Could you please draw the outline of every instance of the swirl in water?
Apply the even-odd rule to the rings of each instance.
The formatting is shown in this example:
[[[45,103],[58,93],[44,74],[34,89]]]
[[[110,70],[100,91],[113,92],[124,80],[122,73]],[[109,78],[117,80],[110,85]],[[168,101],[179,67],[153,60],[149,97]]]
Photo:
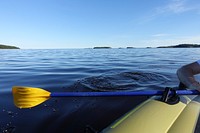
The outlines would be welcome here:
[[[77,82],[76,85],[76,87],[83,88],[83,87],[94,91],[128,91],[137,90],[153,88],[151,89],[157,89],[161,87],[163,83],[168,81],[170,80],[166,77],[160,74],[155,73],[139,72],[125,72],[123,73],[97,76],[93,77],[86,78]]]

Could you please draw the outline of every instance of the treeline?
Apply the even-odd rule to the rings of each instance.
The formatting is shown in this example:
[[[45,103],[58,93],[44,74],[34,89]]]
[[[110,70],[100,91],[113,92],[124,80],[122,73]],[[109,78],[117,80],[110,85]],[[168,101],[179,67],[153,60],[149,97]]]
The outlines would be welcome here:
[[[0,49],[21,49],[18,47],[14,46],[4,45],[0,44]]]
[[[178,44],[180,45],[168,46],[162,46],[156,48],[200,48],[200,45],[198,44]]]

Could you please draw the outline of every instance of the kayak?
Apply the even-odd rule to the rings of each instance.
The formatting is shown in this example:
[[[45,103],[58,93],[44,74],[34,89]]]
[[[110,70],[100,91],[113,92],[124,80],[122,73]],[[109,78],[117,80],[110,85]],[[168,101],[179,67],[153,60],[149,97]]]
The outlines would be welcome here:
[[[102,133],[195,133],[200,132],[200,130],[198,126],[199,122],[198,123],[200,108],[200,96],[195,95],[193,96],[188,96],[182,95],[184,96],[179,96],[179,100],[177,103],[173,104],[167,103],[162,101],[156,96],[152,97],[135,108],[117,120],[109,126],[102,131]]]

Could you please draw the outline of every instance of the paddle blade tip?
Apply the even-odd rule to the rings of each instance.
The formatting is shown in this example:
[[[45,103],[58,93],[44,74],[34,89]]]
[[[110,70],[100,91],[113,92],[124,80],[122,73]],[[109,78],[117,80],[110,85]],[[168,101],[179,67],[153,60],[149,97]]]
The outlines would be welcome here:
[[[47,91],[39,88],[27,87],[18,86],[14,86],[12,89],[13,96],[14,100],[14,104],[19,108],[30,108],[38,105],[42,103],[50,98],[50,92]]]

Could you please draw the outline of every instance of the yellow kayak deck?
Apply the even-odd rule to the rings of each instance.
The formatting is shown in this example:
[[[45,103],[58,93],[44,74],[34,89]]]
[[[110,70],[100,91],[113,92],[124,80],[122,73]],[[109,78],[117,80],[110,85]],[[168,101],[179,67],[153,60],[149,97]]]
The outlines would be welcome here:
[[[193,133],[195,130],[196,125],[198,120],[200,109],[200,96],[180,96],[180,101],[176,104],[172,105],[156,100],[156,97],[153,97],[132,110],[126,114],[118,120],[102,131],[104,133]]]

